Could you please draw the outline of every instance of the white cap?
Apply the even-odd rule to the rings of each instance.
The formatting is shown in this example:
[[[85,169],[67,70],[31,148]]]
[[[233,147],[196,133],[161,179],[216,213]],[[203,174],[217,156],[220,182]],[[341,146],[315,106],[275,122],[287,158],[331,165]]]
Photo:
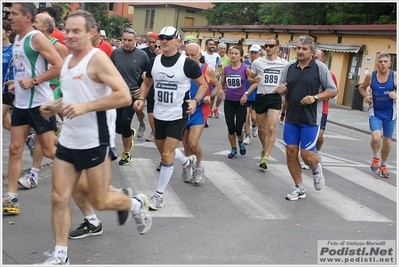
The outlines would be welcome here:
[[[227,48],[227,45],[224,43],[219,43],[218,46],[218,48]]]
[[[162,29],[159,33],[158,35],[173,36],[178,38],[180,35],[178,31],[175,27],[171,26],[167,26],[163,28]]]
[[[249,50],[251,52],[261,52],[261,48],[260,45],[256,44],[255,44],[251,46]]]
[[[102,36],[106,37],[106,33],[105,30],[100,30],[100,36]]]

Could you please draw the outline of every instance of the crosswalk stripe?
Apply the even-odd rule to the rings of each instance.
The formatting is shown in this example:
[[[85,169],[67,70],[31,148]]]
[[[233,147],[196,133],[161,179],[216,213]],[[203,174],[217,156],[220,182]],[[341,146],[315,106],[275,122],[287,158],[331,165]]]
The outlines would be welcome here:
[[[319,192],[313,188],[313,179],[309,171],[303,171],[303,179],[304,183],[307,187],[307,198],[315,200],[321,205],[337,214],[345,220],[350,221],[385,222],[392,222],[392,220],[376,212],[357,201],[348,197],[332,188],[328,186],[328,171],[332,172],[351,181],[375,192],[391,200],[396,202],[396,187],[374,178],[356,169],[348,167],[345,168],[328,166],[324,168],[324,174],[327,179],[327,185]],[[202,161],[202,164],[206,170],[205,175],[207,179],[214,185],[244,214],[249,218],[270,219],[290,219],[291,215],[287,210],[272,199],[261,192],[243,177],[223,162],[211,161]],[[125,179],[127,184],[133,188],[135,192],[143,192],[151,196],[157,187],[159,173],[155,170],[156,166],[150,159],[134,158],[133,163],[127,166],[118,166],[119,170]],[[165,207],[159,210],[151,213],[154,217],[195,217],[169,184],[165,192]],[[284,164],[271,164],[266,171],[270,176],[275,177],[287,184],[292,185],[293,181],[286,165]]]
[[[307,190],[307,197],[318,200],[317,202],[331,210],[343,218],[348,221],[357,221],[380,222],[391,222],[393,221],[367,207],[360,203],[325,185],[321,191],[316,191],[313,186],[313,178],[304,171],[302,174],[303,180]],[[270,165],[268,168],[268,172],[270,171],[272,175],[287,183],[292,185],[293,181],[286,165]],[[328,183],[328,176],[324,171],[324,176],[327,177],[327,185]]]
[[[143,192],[147,194],[149,199],[156,190],[158,183],[159,172],[156,171],[156,167],[152,160],[143,158],[133,158],[133,162],[129,165],[123,166],[118,165],[118,168],[125,180],[128,186],[133,188],[135,194]],[[165,206],[159,210],[151,212],[152,217],[193,217],[193,215],[170,185],[168,185],[165,191]],[[175,171],[180,168],[176,163]]]
[[[278,205],[275,201],[263,194],[245,179],[229,167],[224,162],[206,161],[202,161],[201,164],[205,169],[205,175],[229,200],[249,218],[274,219],[287,219],[290,217],[289,212],[282,207]]]
[[[346,179],[374,192],[382,196],[395,202],[397,201],[397,189],[396,187],[385,182],[372,176],[365,173],[354,168],[348,167],[324,167],[332,172],[333,172],[341,177]]]

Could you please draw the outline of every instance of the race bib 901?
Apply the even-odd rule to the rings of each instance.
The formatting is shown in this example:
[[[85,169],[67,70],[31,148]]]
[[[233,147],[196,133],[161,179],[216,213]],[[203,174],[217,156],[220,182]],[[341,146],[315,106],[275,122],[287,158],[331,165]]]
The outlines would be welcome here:
[[[167,104],[172,104],[176,102],[176,99],[177,85],[175,84],[161,83],[157,83],[155,87],[157,100],[159,102]]]

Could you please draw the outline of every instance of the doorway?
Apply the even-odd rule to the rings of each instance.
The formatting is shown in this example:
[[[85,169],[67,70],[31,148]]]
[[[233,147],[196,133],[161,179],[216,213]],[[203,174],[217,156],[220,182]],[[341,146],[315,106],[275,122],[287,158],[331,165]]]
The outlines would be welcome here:
[[[343,104],[344,106],[351,107],[352,103],[353,95],[355,87],[359,82],[360,77],[360,73],[362,62],[363,52],[358,52],[360,53],[350,53],[348,72],[346,79],[344,95]]]

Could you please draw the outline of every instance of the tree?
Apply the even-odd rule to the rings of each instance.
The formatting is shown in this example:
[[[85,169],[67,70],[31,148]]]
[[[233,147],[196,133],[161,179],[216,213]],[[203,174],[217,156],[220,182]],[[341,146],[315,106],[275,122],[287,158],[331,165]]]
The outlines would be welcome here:
[[[55,2],[53,5],[53,6],[57,11],[59,15],[59,17],[57,21],[55,22],[58,23],[63,22],[63,21],[65,17],[71,10],[71,3],[61,2]]]
[[[242,2],[238,3],[213,3],[215,7],[203,11],[208,21],[208,25],[251,25],[255,24],[259,22],[259,17],[258,12],[260,4],[261,3]]]
[[[109,36],[109,38],[118,38],[122,36],[123,30],[124,28],[131,27],[131,22],[128,18],[120,16],[121,15],[110,15],[108,19],[109,23],[107,29],[106,27],[107,36]]]
[[[84,10],[89,11],[93,16],[100,26],[101,29],[106,29],[109,23],[108,20],[108,11],[109,3],[107,2],[101,2],[97,3],[93,2],[88,2],[84,3]]]
[[[214,8],[203,11],[207,18],[209,25],[236,25],[245,24],[250,25],[258,22],[265,25],[271,24],[284,25],[292,24],[293,25],[321,25],[344,24],[368,24],[391,23],[396,23],[396,16],[391,14],[396,14],[396,3],[371,3],[323,2],[301,3],[295,2],[253,3],[249,2],[247,3],[214,3]]]

